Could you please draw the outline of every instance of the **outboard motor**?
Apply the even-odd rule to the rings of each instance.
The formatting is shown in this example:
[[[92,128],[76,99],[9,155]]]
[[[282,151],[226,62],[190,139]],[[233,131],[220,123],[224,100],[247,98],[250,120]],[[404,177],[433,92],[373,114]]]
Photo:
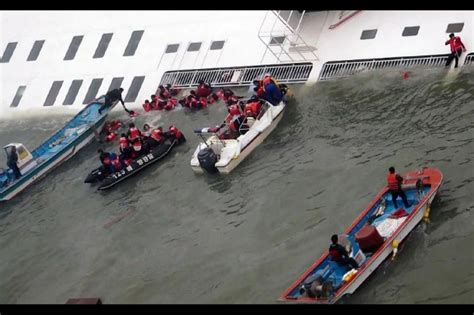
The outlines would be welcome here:
[[[216,169],[215,165],[217,161],[217,156],[214,152],[211,147],[207,147],[199,151],[198,156],[198,160],[201,167],[209,173],[212,174],[218,172],[217,167]]]

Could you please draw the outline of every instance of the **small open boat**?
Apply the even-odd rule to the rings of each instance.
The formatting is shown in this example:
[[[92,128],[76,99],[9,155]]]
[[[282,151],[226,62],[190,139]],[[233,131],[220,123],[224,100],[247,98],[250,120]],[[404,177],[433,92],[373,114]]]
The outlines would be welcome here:
[[[406,194],[410,208],[394,208],[390,192],[387,187],[381,190],[368,206],[351,225],[345,231],[339,238],[340,244],[346,247],[351,256],[359,265],[359,269],[353,269],[332,260],[328,250],[281,295],[280,300],[285,301],[326,304],[338,301],[342,296],[353,293],[386,258],[391,254],[395,256],[398,250],[398,246],[423,218],[428,216],[431,204],[441,184],[443,177],[442,173],[436,168],[427,168],[417,171],[410,172],[405,175],[402,187]],[[404,204],[399,200],[398,205]]]
[[[104,97],[102,97],[89,104],[76,115],[60,130],[31,152],[22,143],[12,143],[5,146],[4,148],[8,157],[11,153],[12,148],[15,147],[18,155],[18,160],[17,164],[20,170],[22,176],[16,179],[12,169],[0,169],[0,200],[9,200],[45,175],[50,171],[73,156],[93,139],[103,127],[107,115],[117,103],[105,109],[99,115],[98,110],[104,102]]]

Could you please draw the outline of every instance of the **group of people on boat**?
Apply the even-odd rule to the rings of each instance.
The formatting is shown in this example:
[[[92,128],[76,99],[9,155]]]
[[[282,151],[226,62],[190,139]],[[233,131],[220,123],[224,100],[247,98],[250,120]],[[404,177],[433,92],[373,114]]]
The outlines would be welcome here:
[[[180,90],[172,87],[169,83],[165,86],[161,85],[158,88],[158,95],[155,94],[151,95],[151,102],[147,99],[142,105],[146,113],[152,110],[172,110],[179,103],[176,97]]]
[[[103,173],[108,174],[119,171],[123,168],[129,166],[135,160],[146,154],[147,154],[161,145],[165,144],[166,140],[170,142],[177,141],[178,145],[186,140],[183,134],[175,125],[171,125],[168,129],[168,131],[163,131],[163,127],[152,128],[149,124],[145,124],[142,131],[137,128],[133,122],[131,122],[126,133],[122,133],[119,140],[119,154],[111,152],[107,152],[102,149],[98,150],[101,166]]]

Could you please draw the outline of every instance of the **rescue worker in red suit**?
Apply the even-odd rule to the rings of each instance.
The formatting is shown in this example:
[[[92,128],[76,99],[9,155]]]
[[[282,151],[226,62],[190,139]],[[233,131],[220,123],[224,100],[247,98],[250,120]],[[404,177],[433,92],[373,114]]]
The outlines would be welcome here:
[[[445,42],[445,45],[450,45],[451,54],[449,56],[446,63],[446,67],[450,65],[453,59],[455,59],[455,68],[459,67],[458,66],[458,60],[464,50],[465,53],[466,49],[464,45],[459,36],[455,36],[452,32],[449,36],[451,38]]]
[[[169,131],[170,141],[172,141],[174,137],[174,139],[176,139],[178,144],[180,144],[186,141],[186,140],[183,134],[176,126],[172,125],[169,127]]]
[[[358,263],[352,258],[350,258],[348,253],[346,250],[342,245],[338,244],[338,237],[335,233],[331,238],[332,243],[329,248],[329,254],[331,257],[332,261],[336,262],[340,265],[349,266],[352,268],[357,269],[359,268]]]
[[[390,167],[389,169],[389,173],[387,175],[387,182],[388,188],[392,196],[392,200],[395,208],[396,210],[398,208],[397,204],[396,199],[399,195],[401,197],[406,208],[409,208],[410,206],[407,200],[406,193],[402,190],[401,185],[402,181],[403,183],[403,178],[399,175],[395,173],[395,169],[394,167]]]

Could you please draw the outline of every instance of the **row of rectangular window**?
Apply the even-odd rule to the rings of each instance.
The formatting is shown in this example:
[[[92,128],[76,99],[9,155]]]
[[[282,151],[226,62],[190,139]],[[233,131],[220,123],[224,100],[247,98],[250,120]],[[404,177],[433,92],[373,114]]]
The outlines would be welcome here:
[[[124,52],[123,56],[133,56],[137,49],[143,35],[144,31],[142,30],[132,32],[130,39]],[[94,59],[105,57],[104,56],[113,36],[113,33],[104,33],[101,38],[93,56]],[[83,35],[79,35],[73,37],[63,60],[73,60],[75,57],[84,37]],[[45,40],[39,40],[34,43],[29,55],[26,61],[36,61],[45,42]],[[0,58],[0,63],[8,63],[10,60],[17,46],[18,42],[12,42],[7,44],[7,46],[1,59]],[[202,42],[193,42],[188,45],[187,51],[191,52],[200,50]],[[218,50],[223,48],[225,41],[213,41],[210,46],[210,50]],[[173,53],[178,51],[180,44],[170,44],[165,48],[165,53]]]
[[[135,102],[145,78],[145,76],[138,76],[133,78],[123,102]],[[96,98],[103,81],[103,78],[96,78],[91,81],[82,104],[88,104]],[[73,80],[71,84],[64,100],[63,105],[73,105],[84,80]],[[62,87],[64,81],[54,81],[47,96],[43,106],[53,106]],[[17,91],[10,107],[18,107],[18,106],[27,86],[20,86]],[[109,91],[121,87],[124,77],[114,77],[112,80],[107,91]]]
[[[409,26],[405,27],[402,33],[403,38],[404,37],[411,36],[415,36],[419,33],[420,26]],[[464,26],[464,23],[452,23],[447,25],[446,33],[457,33],[461,32]],[[375,38],[377,31],[377,29],[373,29],[369,30],[363,30],[360,39],[362,40]]]

